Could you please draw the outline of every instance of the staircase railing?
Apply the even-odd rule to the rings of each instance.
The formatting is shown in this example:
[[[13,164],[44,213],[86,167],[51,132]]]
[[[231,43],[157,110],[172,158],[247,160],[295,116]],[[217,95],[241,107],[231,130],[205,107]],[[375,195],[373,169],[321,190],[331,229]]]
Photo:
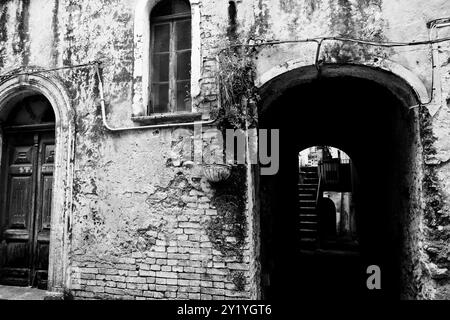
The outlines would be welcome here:
[[[336,161],[324,161],[318,165],[319,177],[323,178],[325,184],[328,185],[338,185],[340,180],[340,162]]]
[[[316,233],[317,248],[321,247],[320,246],[320,225],[319,206],[319,202],[321,197],[322,187],[322,178],[320,174],[318,174],[318,181],[317,192],[315,202],[316,206],[315,207],[315,211],[317,218],[317,235]]]
[[[321,190],[322,184],[322,179],[321,175],[319,175],[318,182],[317,192],[315,201],[316,203],[316,208],[317,208],[319,203],[318,203],[320,199]]]

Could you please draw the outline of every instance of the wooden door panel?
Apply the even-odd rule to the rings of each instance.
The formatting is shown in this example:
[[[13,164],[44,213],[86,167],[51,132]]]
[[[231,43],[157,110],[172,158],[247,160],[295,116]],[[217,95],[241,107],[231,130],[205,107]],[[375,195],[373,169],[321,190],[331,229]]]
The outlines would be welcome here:
[[[9,198],[8,215],[8,228],[15,229],[24,229],[28,234],[29,220],[29,215],[31,208],[31,200],[32,184],[32,176],[11,176],[9,184],[9,189],[8,194]]]
[[[52,190],[53,182],[53,176],[44,176],[43,181],[43,188],[42,186],[43,191],[42,212],[41,228],[39,229],[42,231],[46,230],[50,231],[51,221],[51,208],[52,196],[53,188]]]
[[[3,211],[1,240],[2,256],[2,271],[0,275],[0,279],[2,283],[13,285],[27,285],[30,274],[30,253],[32,249],[31,242],[33,230],[32,226],[33,198],[33,163],[36,155],[33,148],[34,142],[32,135],[28,135],[22,138],[15,136],[6,138],[8,144],[7,155],[4,178],[6,188],[3,189]]]
[[[43,149],[42,160],[42,165],[40,168],[40,198],[39,200],[40,206],[38,209],[40,216],[38,228],[39,232],[48,231],[50,230],[51,218],[51,207],[53,188],[54,155],[55,147],[52,140],[44,140],[42,148]]]
[[[29,250],[29,245],[28,241],[22,241],[18,240],[18,241],[11,240],[6,242],[7,245],[6,250],[6,256],[5,267],[10,268],[27,268],[29,261],[28,262]]]
[[[33,268],[35,276],[35,285],[40,288],[45,288],[47,285],[48,270],[49,250],[50,237],[51,215],[51,209],[53,185],[54,158],[55,154],[54,136],[49,134],[41,135],[39,150],[39,163],[38,192],[36,218],[35,233],[34,262]]]
[[[10,240],[4,242],[4,249],[5,257],[3,266],[2,271],[2,283],[9,285],[24,286],[28,285],[28,279],[30,274],[29,263],[29,257],[30,247],[28,239],[25,241],[8,239]]]
[[[5,153],[7,157],[4,162],[2,179],[0,222],[0,283],[14,285],[32,285],[46,290],[49,258],[49,252],[51,217],[51,210],[55,148],[54,143],[54,132],[35,132],[26,134],[10,134],[5,140],[7,148]]]

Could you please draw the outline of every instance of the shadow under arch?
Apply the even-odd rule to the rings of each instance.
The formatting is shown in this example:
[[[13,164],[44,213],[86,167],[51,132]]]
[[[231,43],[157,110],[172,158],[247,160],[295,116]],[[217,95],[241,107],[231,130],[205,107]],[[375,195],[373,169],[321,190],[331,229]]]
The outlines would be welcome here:
[[[285,90],[322,78],[331,78],[352,77],[356,79],[369,80],[383,86],[399,99],[406,106],[414,106],[425,102],[428,98],[426,90],[423,84],[419,80],[415,78],[409,81],[409,82],[388,70],[377,67],[355,64],[322,64],[319,69],[314,65],[301,66],[275,76],[260,84],[260,93],[261,97],[260,112],[262,112],[283,94]],[[408,76],[412,79],[412,74]],[[414,87],[410,84],[414,82]]]
[[[55,116],[55,156],[53,180],[53,194],[51,206],[51,226],[49,256],[48,285],[48,291],[61,296],[70,285],[68,252],[70,248],[69,234],[71,217],[71,200],[73,176],[74,125],[69,96],[63,83],[59,78],[46,73],[14,76],[14,72],[24,74],[24,70],[12,70],[6,74],[12,74],[0,82],[0,122],[6,119],[14,106],[14,102],[21,97],[35,94],[44,96],[52,106]],[[0,146],[3,136],[0,128]]]
[[[422,176],[418,110],[408,108],[420,102],[418,96],[406,81],[388,72],[365,67],[335,65],[325,67],[319,78],[313,66],[291,71],[281,75],[261,87],[262,100],[259,107],[259,126],[263,129],[280,129],[280,170],[276,176],[260,176],[258,188],[261,225],[261,253],[263,298],[276,298],[295,287],[293,298],[321,298],[388,299],[413,298],[418,295],[417,270],[413,267],[419,264],[419,247],[417,234],[419,230]],[[304,268],[307,258],[299,255],[298,208],[298,152],[312,145],[330,145],[345,151],[352,160],[358,173],[360,184],[357,191],[359,219],[358,228],[361,234],[361,257],[352,274],[342,275],[339,266],[326,260],[317,268]],[[379,265],[383,273],[383,290],[369,291],[366,285],[367,276],[366,271],[370,265]]]

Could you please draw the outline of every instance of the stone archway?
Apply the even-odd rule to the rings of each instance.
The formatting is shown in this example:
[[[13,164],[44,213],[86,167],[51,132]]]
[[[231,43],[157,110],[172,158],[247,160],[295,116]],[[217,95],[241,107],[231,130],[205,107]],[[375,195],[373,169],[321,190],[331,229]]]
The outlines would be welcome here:
[[[275,297],[292,285],[297,288],[297,297],[304,298],[322,294],[336,295],[341,291],[358,298],[363,296],[371,298],[414,298],[416,294],[420,250],[418,237],[421,217],[421,186],[422,176],[418,109],[409,107],[419,104],[419,97],[406,81],[389,72],[366,67],[333,65],[324,67],[319,78],[314,66],[297,69],[281,75],[266,83],[261,89],[262,100],[259,111],[260,128],[280,130],[280,172],[274,177],[260,177],[260,193],[262,277],[266,281],[262,285],[270,297]],[[305,258],[297,255],[298,245],[297,218],[295,213],[297,204],[298,151],[311,145],[332,145],[345,151],[353,160],[361,182],[357,192],[358,227],[362,237],[362,263],[355,277],[346,281],[333,281],[339,278],[339,273],[333,274],[333,265],[326,268],[308,267],[308,272],[322,269],[323,274],[302,275]],[[384,271],[386,290],[382,292],[365,292],[365,272],[363,265],[379,264]],[[352,284],[358,291],[345,287],[345,283]]]
[[[70,245],[69,238],[71,214],[71,205],[73,165],[74,127],[71,113],[70,100],[62,83],[58,78],[45,74],[38,74],[14,76],[15,70],[7,73],[13,75],[0,82],[0,119],[6,117],[13,107],[11,103],[15,98],[21,95],[36,94],[44,96],[49,102],[53,109],[55,116],[55,156],[53,182],[53,194],[51,206],[51,226],[49,256],[48,287],[49,292],[61,295],[69,284],[68,253]],[[0,146],[2,139],[2,135],[0,131]]]

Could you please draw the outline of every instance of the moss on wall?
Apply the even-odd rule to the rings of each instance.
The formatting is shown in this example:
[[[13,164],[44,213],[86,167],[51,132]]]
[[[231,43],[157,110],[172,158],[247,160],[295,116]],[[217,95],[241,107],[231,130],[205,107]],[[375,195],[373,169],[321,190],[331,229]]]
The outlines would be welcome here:
[[[15,46],[13,46],[14,54],[22,55],[23,62],[23,66],[27,66],[29,61],[29,45],[28,41],[29,39],[28,34],[29,12],[30,0],[22,0],[21,6],[18,7],[16,14],[16,21],[18,22],[17,27],[18,40]]]
[[[421,140],[423,148],[423,156],[425,161],[424,168],[424,173],[423,188],[425,199],[425,209],[424,216],[426,223],[429,227],[434,228],[439,225],[446,224],[450,222],[447,217],[443,217],[442,212],[444,200],[440,190],[441,190],[438,180],[435,166],[429,162],[430,158],[436,154],[436,149],[434,145],[436,138],[433,134],[432,123],[432,118],[427,108],[422,107],[420,111],[420,124]]]
[[[58,64],[59,55],[59,51],[57,50],[60,40],[59,34],[59,30],[58,25],[59,27],[59,21],[58,17],[59,13],[59,0],[55,0],[54,8],[53,10],[52,23],[53,43],[52,54],[53,64],[56,65]]]
[[[6,25],[8,18],[7,8],[8,7],[4,6],[1,8],[0,19],[0,67],[1,69],[4,65],[4,59],[3,57],[5,53],[6,48],[5,48],[4,44],[7,40],[8,39],[8,35]]]
[[[236,165],[232,170],[230,178],[225,181],[213,184],[212,186],[215,191],[212,203],[216,208],[218,214],[210,220],[207,226],[207,233],[215,249],[219,251],[225,256],[237,256],[239,261],[242,261],[243,248],[245,241],[247,229],[246,210],[247,175],[245,165]]]
[[[425,293],[418,298],[427,299],[433,299],[433,291],[432,287],[440,287],[445,288],[449,283],[449,276],[448,269],[450,265],[448,258],[450,251],[448,244],[450,240],[450,229],[442,226],[448,226],[450,222],[450,218],[445,211],[445,198],[443,192],[443,188],[440,184],[437,174],[437,168],[435,164],[432,160],[437,153],[435,143],[437,139],[433,133],[433,120],[427,108],[421,106],[420,115],[420,120],[421,140],[423,148],[424,168],[424,175],[422,183],[423,188],[424,208],[424,233],[425,243],[424,247],[426,254],[422,266],[424,272],[424,276],[422,280]],[[447,295],[443,296],[435,297],[441,299]],[[430,286],[430,277],[433,281]],[[442,295],[438,291],[437,295]]]

